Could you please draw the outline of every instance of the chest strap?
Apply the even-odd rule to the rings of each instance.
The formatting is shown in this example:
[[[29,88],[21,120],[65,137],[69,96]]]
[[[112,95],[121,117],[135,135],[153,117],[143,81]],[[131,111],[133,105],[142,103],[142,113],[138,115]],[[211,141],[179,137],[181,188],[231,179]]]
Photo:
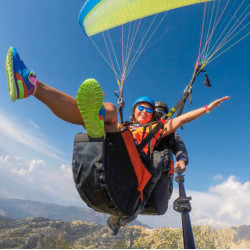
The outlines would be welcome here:
[[[160,131],[158,130],[163,129],[164,125],[164,123],[160,121],[148,134],[137,147],[137,148],[139,152],[143,150],[143,149],[147,144],[151,142],[152,138],[156,136],[155,135]]]

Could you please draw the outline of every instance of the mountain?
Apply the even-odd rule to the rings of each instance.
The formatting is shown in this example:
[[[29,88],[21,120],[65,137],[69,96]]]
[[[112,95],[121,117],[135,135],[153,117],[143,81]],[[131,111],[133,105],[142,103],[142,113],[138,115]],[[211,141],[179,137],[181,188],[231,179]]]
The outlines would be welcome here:
[[[51,219],[61,220],[67,222],[78,220],[81,220],[85,222],[92,222],[97,223],[102,225],[106,225],[108,215],[97,212],[89,208],[76,207],[72,206],[62,206],[54,204],[38,202],[28,200],[12,199],[6,199],[0,198],[0,215],[8,217],[14,219],[18,219],[30,217],[41,217]],[[150,228],[146,225],[137,220],[136,220],[130,225],[138,225],[142,226]]]
[[[107,248],[114,249],[131,248],[140,249],[144,248],[179,249],[183,248],[182,233],[181,229],[162,228],[156,229],[150,229],[139,226],[127,226],[121,229],[117,236],[110,235],[109,230],[106,226],[100,225],[93,223],[88,223],[80,221],[66,222],[41,218],[30,218],[15,220],[0,216],[0,249],[6,248],[45,249],[53,248],[55,249],[62,248],[66,249],[71,248],[79,249],[92,248]],[[216,230],[207,226],[194,226],[193,230],[197,248],[203,249],[232,248],[249,248],[250,244],[249,235],[250,237],[250,226],[242,226],[226,229],[222,229]]]

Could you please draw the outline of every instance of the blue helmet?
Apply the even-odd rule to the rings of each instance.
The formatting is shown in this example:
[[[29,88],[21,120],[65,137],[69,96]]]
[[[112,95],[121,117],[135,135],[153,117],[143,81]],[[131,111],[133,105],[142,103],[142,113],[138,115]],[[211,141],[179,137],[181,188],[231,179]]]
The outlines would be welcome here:
[[[132,108],[132,114],[130,118],[130,120],[133,122],[137,120],[135,119],[134,114],[135,106],[140,103],[146,103],[150,105],[153,109],[152,121],[154,119],[155,113],[154,111],[155,107],[155,103],[153,99],[149,97],[145,96],[142,96],[138,98],[134,101]]]
[[[155,106],[155,103],[153,99],[149,97],[145,96],[140,96],[142,97],[137,98],[134,102],[132,107],[135,108],[133,107],[139,103],[145,102],[146,103],[150,105],[150,107],[151,105],[154,110]]]

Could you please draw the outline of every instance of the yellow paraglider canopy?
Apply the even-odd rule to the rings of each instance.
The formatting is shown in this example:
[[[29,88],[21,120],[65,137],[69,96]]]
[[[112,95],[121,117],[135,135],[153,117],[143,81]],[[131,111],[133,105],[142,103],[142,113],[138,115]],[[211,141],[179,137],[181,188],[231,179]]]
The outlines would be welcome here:
[[[79,15],[79,22],[88,36],[94,35],[98,33],[115,27],[141,18],[169,10],[185,6],[207,1],[208,0],[88,0],[84,5]]]

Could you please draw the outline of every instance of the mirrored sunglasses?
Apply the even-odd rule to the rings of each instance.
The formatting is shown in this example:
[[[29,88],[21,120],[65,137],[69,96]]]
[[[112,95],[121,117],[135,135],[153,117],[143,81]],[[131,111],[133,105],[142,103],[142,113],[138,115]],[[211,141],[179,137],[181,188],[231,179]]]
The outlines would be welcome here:
[[[152,113],[153,111],[153,109],[149,107],[145,107],[145,106],[140,105],[138,106],[137,107],[139,111],[143,111],[145,108],[147,113]]]
[[[156,108],[155,112],[156,110],[156,112],[161,114],[164,115],[166,114],[166,111],[163,109],[158,109]]]

